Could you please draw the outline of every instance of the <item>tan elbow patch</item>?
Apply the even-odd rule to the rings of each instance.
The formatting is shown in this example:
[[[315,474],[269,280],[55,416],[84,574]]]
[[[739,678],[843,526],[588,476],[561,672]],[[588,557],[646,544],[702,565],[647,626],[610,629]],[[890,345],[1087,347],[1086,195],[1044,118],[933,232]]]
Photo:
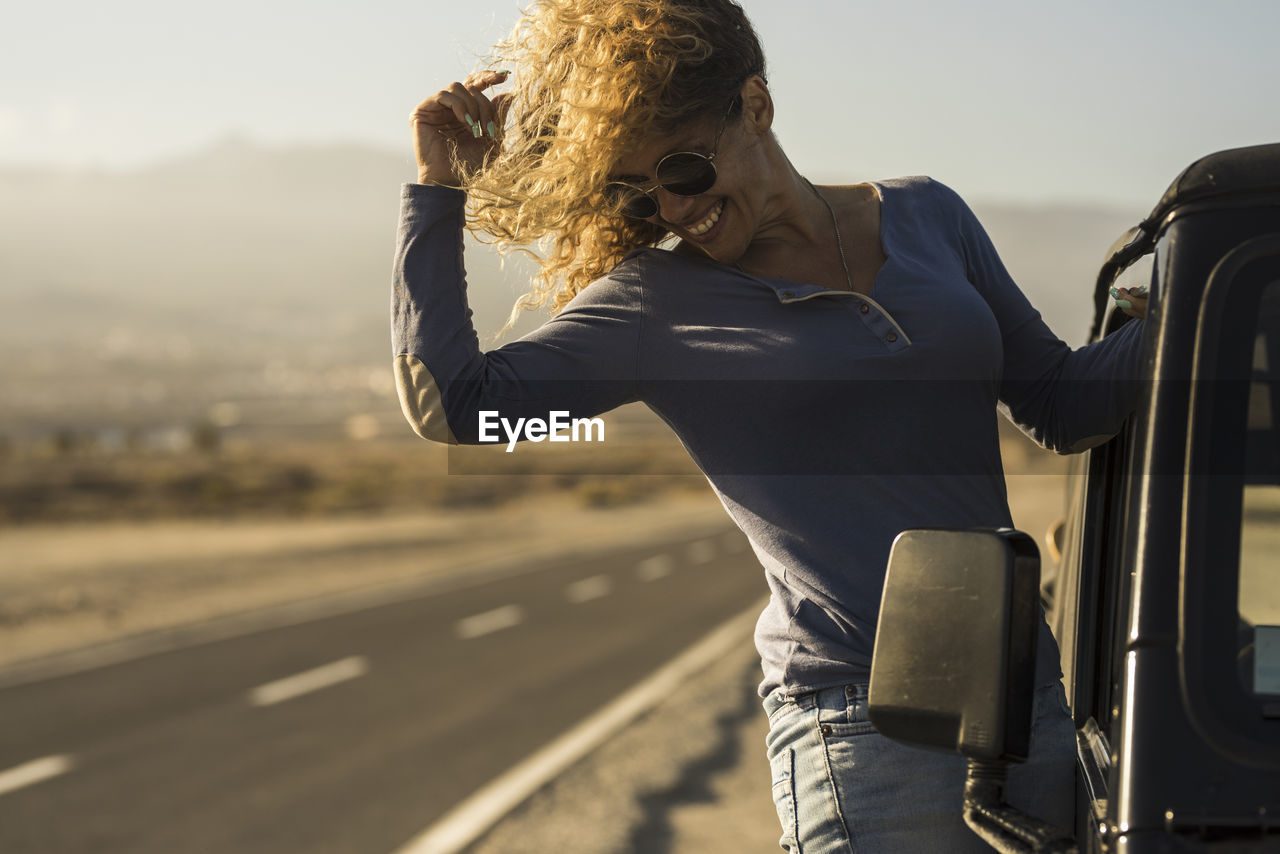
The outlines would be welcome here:
[[[430,441],[452,444],[459,444],[446,420],[438,384],[420,359],[411,354],[400,354],[395,357],[394,366],[397,390],[403,414],[419,436]]]

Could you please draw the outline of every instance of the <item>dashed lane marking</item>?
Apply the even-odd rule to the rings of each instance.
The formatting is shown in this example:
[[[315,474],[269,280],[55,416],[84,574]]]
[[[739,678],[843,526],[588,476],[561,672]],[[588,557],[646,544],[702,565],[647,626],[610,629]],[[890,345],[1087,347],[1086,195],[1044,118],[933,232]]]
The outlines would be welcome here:
[[[352,656],[338,661],[256,687],[249,692],[250,703],[255,706],[267,706],[276,704],[362,676],[368,672],[369,667],[367,659],[361,656]]]
[[[749,640],[761,609],[767,600],[761,600],[745,611],[728,620],[700,641],[601,709],[465,799],[423,832],[397,849],[393,854],[458,854],[468,848],[500,819],[608,739],[669,696],[683,683]]]
[[[456,635],[462,639],[472,639],[517,625],[524,620],[524,610],[518,605],[508,605],[496,609],[459,620],[456,625],[455,630]]]
[[[612,580],[606,575],[596,575],[573,582],[565,587],[565,595],[571,603],[578,604],[606,596],[612,591]]]
[[[74,767],[74,759],[68,755],[52,755],[24,763],[20,765],[0,772],[0,796],[44,781],[68,772]]]
[[[650,582],[671,574],[674,567],[674,562],[668,554],[662,554],[642,560],[636,567],[637,574],[641,581]]]
[[[690,563],[696,565],[710,562],[715,557],[717,549],[715,541],[710,539],[693,542],[689,545],[687,551],[687,556]]]

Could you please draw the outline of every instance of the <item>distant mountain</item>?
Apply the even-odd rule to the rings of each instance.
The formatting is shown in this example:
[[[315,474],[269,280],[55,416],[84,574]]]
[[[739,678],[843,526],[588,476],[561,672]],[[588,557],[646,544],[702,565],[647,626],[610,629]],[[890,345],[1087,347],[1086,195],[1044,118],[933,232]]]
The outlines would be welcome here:
[[[381,364],[390,356],[388,324],[389,279],[400,184],[414,175],[411,156],[352,146],[273,148],[232,137],[202,151],[134,172],[0,171],[0,352],[22,351],[27,357],[97,351],[123,340],[169,342],[155,352],[171,352],[176,336],[197,359],[260,360],[268,356],[330,363]],[[1107,246],[1142,213],[1100,209],[1015,208],[973,203],[1018,282],[1062,337],[1079,344],[1090,317],[1092,282]],[[530,273],[528,262],[513,256],[505,271],[492,251],[473,244],[468,252],[472,300],[478,326],[486,334],[498,329]]]
[[[1093,318],[1093,292],[1099,270],[1112,243],[1149,212],[1145,210],[1125,211],[1110,207],[1019,207],[976,200],[972,207],[991,237],[1011,275],[1055,332],[1074,347],[1084,342]]]
[[[0,171],[0,348],[91,347],[116,327],[144,337],[183,334],[203,352],[210,347],[256,359],[262,351],[322,350],[333,363],[390,357],[387,311],[400,183],[414,175],[412,159],[358,147],[270,148],[230,139],[203,151],[135,172]],[[475,309],[484,327],[499,327],[515,295],[491,252],[475,251],[469,260]]]

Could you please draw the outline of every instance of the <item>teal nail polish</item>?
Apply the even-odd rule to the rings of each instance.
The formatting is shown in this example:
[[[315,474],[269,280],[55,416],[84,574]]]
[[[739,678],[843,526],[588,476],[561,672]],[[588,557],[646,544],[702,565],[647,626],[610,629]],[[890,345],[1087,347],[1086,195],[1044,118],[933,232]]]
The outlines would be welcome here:
[[[1128,300],[1116,300],[1115,304],[1118,308],[1125,309],[1132,309],[1132,303]]]
[[[477,121],[471,117],[469,113],[464,115],[464,119],[472,131],[474,137],[478,138],[482,135],[482,131]]]
[[[488,131],[489,136],[494,139],[498,138],[497,137],[497,127],[493,121],[489,121],[486,126]]]
[[[1118,289],[1114,286],[1109,289],[1110,294],[1113,298],[1118,296]]]

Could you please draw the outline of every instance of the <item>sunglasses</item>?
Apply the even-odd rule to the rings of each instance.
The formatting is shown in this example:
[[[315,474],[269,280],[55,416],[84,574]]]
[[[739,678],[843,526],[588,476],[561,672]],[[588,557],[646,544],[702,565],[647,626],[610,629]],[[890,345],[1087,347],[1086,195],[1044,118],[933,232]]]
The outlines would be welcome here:
[[[710,155],[693,152],[676,152],[663,157],[655,168],[655,186],[645,188],[619,181],[608,182],[603,189],[604,200],[610,209],[632,218],[646,219],[656,216],[659,211],[659,204],[652,194],[658,188],[679,196],[696,196],[710,190],[717,180],[717,171],[714,164],[720,142],[730,115],[738,101],[736,97],[723,118]]]

